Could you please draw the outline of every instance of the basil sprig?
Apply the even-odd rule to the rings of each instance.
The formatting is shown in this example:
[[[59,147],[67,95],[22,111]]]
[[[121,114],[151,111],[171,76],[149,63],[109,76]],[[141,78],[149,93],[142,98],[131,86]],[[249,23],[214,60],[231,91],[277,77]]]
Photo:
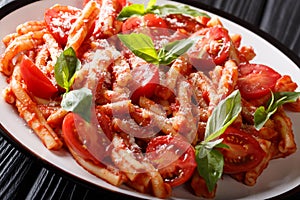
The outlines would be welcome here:
[[[75,90],[69,90],[74,82],[76,76],[76,72],[81,68],[81,64],[75,53],[74,49],[71,47],[63,51],[58,58],[54,67],[55,78],[58,85],[65,89],[67,91],[63,94],[63,98],[61,103],[61,107],[67,111],[71,111],[78,114],[82,117],[87,121],[90,121],[92,101],[92,94],[91,90],[87,88],[83,88]]]
[[[195,17],[200,16],[204,16],[210,18],[207,14],[191,8],[189,6],[185,5],[176,5],[166,4],[161,6],[159,5],[154,5],[156,4],[156,0],[150,0],[148,3],[146,9],[144,5],[145,4],[132,4],[123,8],[119,14],[117,18],[118,20],[122,21],[132,16],[144,16],[145,14],[152,13],[162,17],[171,14],[184,14],[186,15]]]
[[[61,104],[62,108],[66,110],[66,111],[70,111],[78,114],[84,119],[88,122],[90,121],[91,115],[92,100],[93,96],[91,90],[87,88],[79,88],[81,89],[73,90],[69,91],[69,92],[64,94],[63,97]]]
[[[157,64],[167,65],[169,64],[181,55],[188,51],[200,37],[196,37],[184,39],[173,42],[167,44],[162,48],[157,51],[154,46],[152,39],[148,36],[144,34],[140,33],[132,33],[130,34],[118,34],[119,38],[125,46],[126,46],[137,56],[152,64]]]
[[[81,65],[80,61],[79,60],[76,56],[76,54],[73,48],[69,47],[60,54],[54,67],[54,70],[55,78],[59,86],[60,86],[66,90],[66,92],[68,92],[74,81],[75,77],[75,73],[80,69]]]
[[[277,111],[278,107],[279,107],[284,104],[287,103],[295,102],[300,96],[300,92],[279,92],[273,93],[271,90],[271,97],[267,104],[266,108],[263,106],[258,107],[255,112],[254,115],[254,125],[257,130],[260,130],[272,115]]]
[[[225,99],[220,102],[214,109],[212,113],[207,122],[204,140],[199,144],[195,146],[195,152],[197,165],[197,169],[200,176],[204,178],[208,189],[211,192],[214,188],[217,182],[221,177],[223,172],[224,160],[222,153],[215,148],[228,148],[228,146],[222,143],[223,139],[218,139],[218,137],[222,135],[228,126],[232,124],[233,122],[238,116],[242,109],[241,102],[241,96],[239,91],[235,90]]]

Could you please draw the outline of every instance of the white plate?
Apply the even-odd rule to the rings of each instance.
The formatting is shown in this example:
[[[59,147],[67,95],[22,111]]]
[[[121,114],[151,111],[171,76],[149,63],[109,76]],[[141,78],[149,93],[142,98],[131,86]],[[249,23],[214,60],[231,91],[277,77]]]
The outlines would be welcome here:
[[[0,98],[0,108],[1,112],[0,119],[1,124],[6,130],[12,138],[22,145],[25,149],[59,169],[76,177],[84,180],[92,184],[111,190],[138,197],[149,198],[150,196],[138,193],[124,186],[119,188],[111,185],[92,175],[79,166],[70,155],[67,151],[51,151],[47,150],[33,132],[27,127],[25,123],[12,108],[11,106],[4,102],[3,98]],[[217,190],[216,199],[264,199],[273,197],[279,195],[292,189],[300,184],[300,171],[299,167],[300,159],[300,151],[286,158],[271,161],[267,168],[259,178],[257,184],[252,187],[246,186],[230,178],[225,176],[224,179],[219,181]],[[296,64],[291,61],[288,57],[264,39],[243,27],[221,17],[220,18],[225,27],[229,29],[230,33],[238,33],[242,35],[243,39],[243,44],[253,46],[257,55],[253,62],[265,64],[272,67],[282,74],[289,74],[295,82],[300,86],[300,71]],[[9,33],[14,32],[17,25],[30,20],[43,19],[43,13],[45,9],[50,7],[56,3],[81,7],[82,0],[46,0],[30,4],[15,11],[3,18],[0,22],[0,39]],[[179,187],[173,190],[173,199],[200,199],[188,191],[183,187]],[[300,123],[296,123],[296,119],[300,117],[300,113],[288,113],[293,122],[293,128],[295,135],[296,143],[300,146],[300,137],[298,133],[300,130]],[[7,84],[3,75],[0,75],[0,90],[2,91]],[[0,53],[4,52],[4,44],[0,45]],[[160,1],[160,3],[170,3],[172,2]],[[214,14],[207,13],[212,16]]]

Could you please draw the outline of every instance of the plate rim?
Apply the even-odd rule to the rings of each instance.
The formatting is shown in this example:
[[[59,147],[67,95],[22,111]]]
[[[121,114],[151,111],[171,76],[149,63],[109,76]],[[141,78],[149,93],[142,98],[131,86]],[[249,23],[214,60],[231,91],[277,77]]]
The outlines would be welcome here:
[[[221,10],[205,4],[198,0],[191,0],[187,1],[183,0],[168,0],[175,2],[184,4],[192,6],[222,17],[247,29],[260,37],[265,40],[276,48],[300,68],[300,58],[290,49],[278,40],[268,33],[260,29],[256,26],[238,17],[226,12]],[[0,121],[0,132],[1,136],[13,144],[16,149],[27,156],[35,162],[48,169],[53,171],[56,174],[84,187],[88,189],[92,189],[93,191],[100,188],[111,192],[115,192],[125,196],[134,197],[130,195],[119,191],[117,191],[104,187],[98,186],[86,180],[79,177],[75,176],[70,172],[56,166],[50,162],[45,159],[41,157],[36,153],[18,141],[2,124]],[[14,0],[0,8],[0,20],[11,13],[25,6],[38,2],[42,2],[44,0],[24,0],[20,1]],[[295,194],[300,193],[300,183],[295,187],[287,191],[278,195],[272,197],[267,199],[280,199],[288,197]],[[138,196],[133,196],[136,198]]]

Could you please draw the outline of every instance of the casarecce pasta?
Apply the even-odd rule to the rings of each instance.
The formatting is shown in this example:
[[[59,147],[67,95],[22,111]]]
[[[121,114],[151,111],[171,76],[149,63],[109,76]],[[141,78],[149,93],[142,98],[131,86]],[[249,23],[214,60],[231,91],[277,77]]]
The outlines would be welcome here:
[[[200,164],[195,153],[197,148],[207,137],[206,130],[213,113],[221,103],[237,90],[241,96],[241,111],[219,137],[229,149],[218,147],[214,150],[221,152],[224,162],[223,176],[227,175],[249,186],[255,185],[260,175],[272,159],[282,158],[294,153],[297,149],[291,122],[284,109],[300,112],[300,98],[280,106],[260,128],[256,127],[255,112],[262,106],[266,106],[273,94],[296,93],[297,85],[289,75],[281,75],[270,67],[261,64],[251,63],[256,54],[252,47],[241,46],[242,36],[237,33],[231,35],[218,18],[211,18],[207,15],[199,12],[195,15],[188,12],[159,13],[155,6],[151,7],[152,12],[138,13],[123,13],[135,5],[125,0],[84,0],[82,8],[56,4],[45,11],[45,20],[29,21],[16,27],[16,31],[5,36],[2,40],[6,48],[0,58],[0,70],[7,78],[8,85],[3,94],[5,101],[17,109],[20,115],[48,149],[58,151],[65,146],[80,165],[91,173],[116,186],[124,184],[142,193],[148,193],[160,198],[169,198],[172,194],[172,189],[182,184],[189,185],[195,195],[210,198],[216,195],[216,185],[210,187],[197,168]],[[85,106],[90,102],[82,97],[90,97],[91,105],[81,110],[68,107],[70,102],[81,106],[83,102]],[[134,49],[121,39],[123,35],[134,36]],[[146,39],[149,46],[141,46]],[[76,63],[73,67],[69,67],[69,63]],[[152,54],[148,54],[147,48],[151,50]],[[71,94],[75,100],[71,102]],[[89,113],[87,118],[84,113]],[[161,10],[167,7],[161,6]]]

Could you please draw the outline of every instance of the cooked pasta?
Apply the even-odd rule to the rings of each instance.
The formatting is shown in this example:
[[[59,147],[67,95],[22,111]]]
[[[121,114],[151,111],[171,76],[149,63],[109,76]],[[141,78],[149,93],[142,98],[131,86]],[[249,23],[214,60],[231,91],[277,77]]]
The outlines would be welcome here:
[[[8,85],[2,93],[6,102],[16,107],[20,115],[48,149],[58,151],[65,146],[80,165],[91,173],[116,186],[125,184],[142,193],[148,193],[157,197],[166,198],[172,196],[172,188],[182,184],[189,184],[195,195],[210,198],[216,195],[216,184],[210,191],[206,182],[197,169],[197,165],[202,165],[197,161],[195,150],[207,136],[206,130],[209,120],[217,106],[237,90],[241,93],[241,112],[220,137],[229,148],[225,151],[216,148],[224,157],[224,170],[222,176],[228,174],[233,178],[251,187],[257,182],[260,175],[272,159],[282,158],[294,153],[297,149],[292,128],[292,123],[281,104],[277,110],[259,130],[255,127],[254,113],[260,106],[265,106],[273,93],[284,92],[296,92],[297,85],[289,75],[282,75],[266,65],[251,63],[256,54],[252,47],[241,46],[242,36],[237,33],[230,35],[219,19],[200,14],[194,16],[187,13],[137,13],[124,19],[119,18],[125,7],[135,5],[125,0],[85,0],[82,8],[56,4],[45,12],[45,20],[29,21],[16,27],[16,31],[4,37],[2,41],[6,47],[0,58],[0,71],[7,77]],[[141,46],[140,55],[126,45],[118,35],[135,35],[143,37],[142,41],[129,41],[137,45],[150,38],[159,59],[151,62],[156,55],[145,56],[150,47]],[[79,112],[76,108],[66,109],[64,101],[72,94],[76,105],[87,101],[80,98],[83,87],[92,93],[91,108],[85,108]],[[167,49],[168,45],[184,44],[177,41],[194,41],[184,53],[175,48],[183,49],[188,46]],[[286,108],[299,112],[300,104],[299,98],[294,102],[285,104]],[[69,63],[76,62],[77,57],[82,65],[67,69]],[[230,152],[230,148],[237,148],[235,155]],[[263,85],[259,88],[255,87],[256,81]],[[257,75],[254,71],[258,71],[268,76]],[[91,114],[86,118],[81,114],[86,112]],[[76,59],[71,55],[70,50],[74,51]],[[169,53],[173,51],[179,51],[174,54]],[[251,138],[243,141],[243,137]],[[243,145],[250,149],[245,150]]]

